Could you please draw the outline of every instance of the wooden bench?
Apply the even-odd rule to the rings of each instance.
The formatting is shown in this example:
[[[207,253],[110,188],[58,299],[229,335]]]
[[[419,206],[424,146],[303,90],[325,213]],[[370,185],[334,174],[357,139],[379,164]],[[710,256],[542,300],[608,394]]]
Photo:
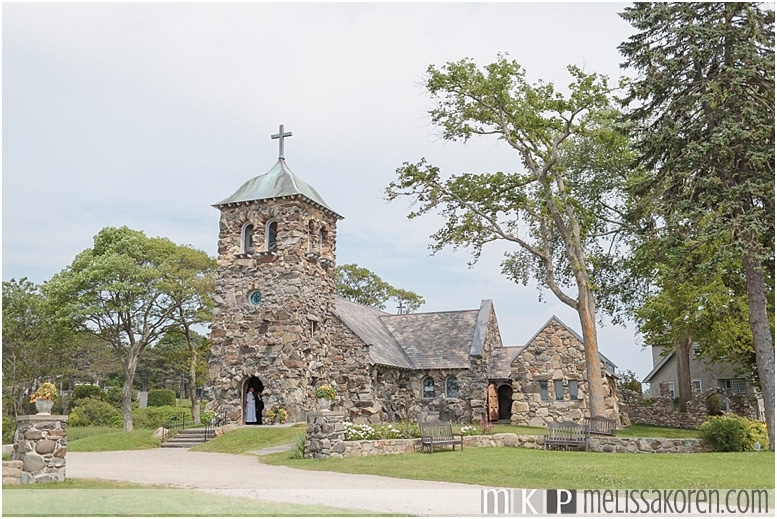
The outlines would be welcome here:
[[[617,422],[614,420],[601,416],[593,416],[595,417],[585,418],[585,426],[589,436],[595,435],[596,436],[605,436],[614,437],[616,432]]]
[[[463,449],[463,435],[453,433],[452,423],[448,422],[431,422],[429,423],[419,423],[422,452],[428,447],[430,453],[432,453],[435,447],[451,445],[454,451],[457,444]]]
[[[588,450],[588,432],[586,426],[577,424],[573,422],[564,422],[559,424],[548,424],[546,434],[544,437],[544,449],[548,449],[550,446],[569,447],[585,447],[586,451]]]

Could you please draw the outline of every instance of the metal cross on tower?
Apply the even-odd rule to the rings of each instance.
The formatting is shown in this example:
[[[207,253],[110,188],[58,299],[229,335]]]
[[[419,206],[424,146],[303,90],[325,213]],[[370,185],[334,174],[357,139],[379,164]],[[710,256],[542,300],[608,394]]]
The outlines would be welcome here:
[[[279,133],[271,135],[271,139],[279,139],[279,159],[285,160],[284,151],[284,138],[292,136],[292,132],[284,132],[284,126],[282,123],[279,127]]]

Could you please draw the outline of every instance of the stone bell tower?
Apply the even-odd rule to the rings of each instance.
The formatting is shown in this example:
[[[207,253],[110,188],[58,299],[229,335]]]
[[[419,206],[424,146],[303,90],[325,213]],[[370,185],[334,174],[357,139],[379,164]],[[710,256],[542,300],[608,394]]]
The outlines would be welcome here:
[[[342,217],[329,208],[315,189],[297,177],[287,166],[284,155],[284,139],[293,135],[281,125],[279,133],[271,136],[279,141],[280,154],[277,163],[266,173],[247,181],[232,195],[213,206],[220,210],[219,235],[214,310],[211,328],[212,349],[209,364],[210,385],[206,395],[211,401],[209,407],[217,413],[226,411],[229,421],[241,423],[245,420],[245,396],[248,386],[261,381],[265,408],[279,405],[286,409],[292,422],[304,420],[305,412],[315,409],[314,391],[317,385],[328,381],[329,374],[322,360],[329,356],[332,343],[332,313],[334,308],[336,223]]]

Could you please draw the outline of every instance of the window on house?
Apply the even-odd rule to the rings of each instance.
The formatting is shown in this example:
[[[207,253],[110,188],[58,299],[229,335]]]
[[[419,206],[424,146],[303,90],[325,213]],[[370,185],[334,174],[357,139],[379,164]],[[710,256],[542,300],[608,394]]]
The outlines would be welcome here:
[[[543,381],[539,381],[540,391],[541,400],[544,401],[548,401],[548,382],[544,380]]]
[[[434,380],[430,377],[425,377],[422,382],[422,398],[429,399],[434,398],[435,394]]]
[[[555,400],[560,401],[564,399],[563,385],[563,381],[561,380],[554,380],[554,384]]]
[[[699,355],[701,352],[701,348],[699,344],[700,343],[694,342],[692,344],[692,350],[695,355]]]
[[[693,380],[692,381],[692,387],[695,395],[696,394],[700,394],[702,391],[702,384],[701,380],[695,379]]]
[[[445,381],[445,387],[446,397],[451,398],[458,398],[459,392],[459,387],[456,376],[450,375],[452,376],[447,377]]]
[[[570,380],[568,384],[569,384],[570,401],[571,400],[578,400],[578,381],[576,380]]]
[[[241,238],[241,253],[252,253],[254,248],[253,245],[253,238],[254,226],[251,224],[245,224],[242,229]]]
[[[266,235],[266,251],[271,252],[277,252],[277,221],[271,221],[267,223],[266,228],[265,237]]]
[[[670,397],[674,399],[676,395],[675,390],[675,385],[673,381],[669,381],[671,382],[668,382],[669,388]]]
[[[747,388],[746,383],[744,379],[724,379],[724,387],[731,392],[736,395],[743,396],[747,396]]]

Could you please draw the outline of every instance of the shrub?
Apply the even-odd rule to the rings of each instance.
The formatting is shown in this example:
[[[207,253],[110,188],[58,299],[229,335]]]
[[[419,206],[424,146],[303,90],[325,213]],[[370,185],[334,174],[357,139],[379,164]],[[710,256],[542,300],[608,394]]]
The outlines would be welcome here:
[[[144,428],[155,429],[160,427],[169,419],[173,416],[179,416],[184,415],[185,421],[192,421],[191,411],[186,409],[173,406],[163,406],[159,407],[150,407],[133,410],[133,425],[137,428]]]
[[[70,413],[68,421],[69,425],[76,427],[83,426],[100,426],[121,427],[123,422],[122,413],[117,409],[108,403],[99,399],[93,398],[83,398],[79,403]]]
[[[161,389],[148,390],[148,399],[147,403],[148,407],[176,406],[176,395],[174,391]]]
[[[122,388],[116,387],[110,387],[103,394],[103,399],[115,407],[122,408]],[[133,391],[133,399],[136,399],[136,393],[137,392]]]
[[[77,401],[87,398],[104,399],[104,393],[98,386],[92,385],[76,385],[73,389],[71,397],[73,405],[77,405]]]
[[[200,422],[203,424],[207,424],[215,417],[215,413],[211,411],[201,411],[200,414]]]
[[[722,416],[712,417],[702,424],[699,428],[701,438],[711,445],[714,451],[722,452],[754,451],[756,442],[760,442],[761,446],[768,446],[768,437],[764,423],[733,414],[727,414]]]
[[[3,416],[2,419],[2,444],[12,444],[14,441],[14,435],[16,427],[16,422],[14,418]]]

